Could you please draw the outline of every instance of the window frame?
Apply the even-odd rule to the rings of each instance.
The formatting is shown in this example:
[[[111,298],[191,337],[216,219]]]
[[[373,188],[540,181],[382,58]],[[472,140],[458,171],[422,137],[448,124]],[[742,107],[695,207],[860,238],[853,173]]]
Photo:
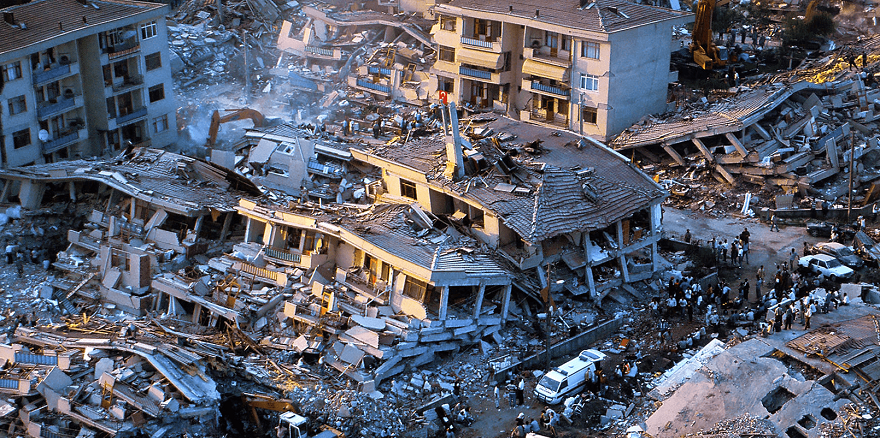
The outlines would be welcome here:
[[[599,77],[600,76],[586,73],[580,73],[579,88],[586,91],[597,92],[599,91]],[[594,85],[591,89],[590,85]]]
[[[410,199],[417,200],[417,188],[416,183],[402,178],[400,180],[400,190],[401,196],[405,197]],[[412,196],[408,196],[411,192]]]
[[[562,34],[561,37],[561,44],[560,50],[570,52],[571,50],[572,43],[572,39],[570,35]]]
[[[13,147],[15,150],[23,148],[28,146],[32,144],[33,142],[30,131],[30,128],[26,128],[12,133]],[[17,139],[23,136],[26,136],[26,143],[20,143]]]
[[[549,31],[545,31],[545,39],[544,37],[545,46],[552,48],[558,48],[559,44],[559,33]]]
[[[25,95],[21,95],[8,99],[9,114],[12,116],[24,113],[28,111],[27,100]],[[18,104],[20,104],[20,110],[16,111],[16,108],[19,108]]]
[[[582,112],[581,116],[583,122],[588,124],[597,125],[598,123],[598,108],[583,105],[581,109]],[[589,113],[590,117],[586,117]]]
[[[148,89],[148,95],[150,103],[154,103],[159,101],[165,99],[164,83],[160,83],[153,86]],[[161,97],[154,99],[154,91],[161,91]]]
[[[2,74],[4,82],[8,82],[22,78],[22,72],[21,61],[14,61],[1,66],[2,68]],[[15,77],[10,77],[9,72],[12,71]]]
[[[153,123],[154,133],[158,134],[166,131],[169,129],[168,120],[168,115],[164,114],[163,116],[157,117],[153,119]],[[158,129],[160,123],[164,125],[163,129]]]
[[[162,68],[161,52],[154,52],[156,53],[149,54],[144,56],[145,63],[145,67],[146,71],[150,71]],[[156,64],[151,68],[151,59],[156,60]]]
[[[140,30],[141,40],[146,40],[154,37],[158,35],[158,23],[156,19],[151,21],[140,25]]]
[[[440,30],[455,32],[457,28],[457,17],[450,16],[440,15]],[[451,26],[448,25],[451,23]]]
[[[455,48],[447,46],[439,45],[438,48],[438,57],[437,59],[441,61],[446,62],[454,63],[456,58]],[[445,57],[444,54],[450,55]]]
[[[601,46],[598,42],[586,41],[581,42],[581,58],[592,59],[596,60],[600,59],[601,53]]]

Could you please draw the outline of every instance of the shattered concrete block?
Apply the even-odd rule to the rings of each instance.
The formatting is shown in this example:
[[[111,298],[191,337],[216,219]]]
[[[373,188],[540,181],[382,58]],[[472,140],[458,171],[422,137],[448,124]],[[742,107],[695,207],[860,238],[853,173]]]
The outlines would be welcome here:
[[[112,406],[108,409],[109,413],[118,420],[124,420],[126,415],[124,404],[117,404]]]
[[[433,362],[434,358],[434,351],[429,351],[425,353],[412,359],[408,363],[408,365],[414,368]]]
[[[419,332],[421,336],[430,336],[435,335],[441,333],[442,333],[446,330],[442,327],[434,327],[430,328],[424,328]]]
[[[439,333],[431,335],[423,335],[419,338],[421,342],[438,342],[445,341],[449,340],[453,338],[453,332],[444,331]]]
[[[169,411],[170,412],[178,412],[180,405],[178,401],[174,398],[169,398],[169,399],[165,401],[160,404],[160,407]]]
[[[423,347],[410,348],[403,350],[398,350],[398,354],[402,357],[411,357],[420,355],[425,353],[429,348],[425,346],[421,346]]]
[[[466,326],[472,324],[473,322],[472,320],[464,319],[449,319],[445,321],[444,325],[447,329],[450,328],[458,328]]]
[[[451,351],[455,350],[459,348],[459,344],[455,342],[445,342],[436,344],[432,347],[432,351],[438,352],[447,351]]]
[[[105,372],[108,373],[112,371],[115,367],[113,360],[108,358],[102,358],[96,363],[94,371],[94,379],[96,380],[100,378]]]
[[[467,326],[455,329],[453,332],[453,336],[456,338],[459,338],[466,334],[474,332],[477,330],[477,326],[472,324],[472,325]]]
[[[368,393],[370,393],[376,390],[375,380],[367,380],[362,383],[361,388],[361,392]]]
[[[478,324],[488,326],[500,326],[501,322],[501,317],[489,316],[483,316],[478,319]]]

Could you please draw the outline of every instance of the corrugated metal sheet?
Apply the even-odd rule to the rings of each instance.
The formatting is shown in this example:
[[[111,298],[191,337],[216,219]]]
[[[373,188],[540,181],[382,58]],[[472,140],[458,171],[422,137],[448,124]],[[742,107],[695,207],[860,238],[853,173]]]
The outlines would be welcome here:
[[[503,68],[504,60],[501,54],[474,50],[463,48],[458,48],[456,54],[458,63],[468,64],[495,70]]]
[[[563,67],[547,63],[544,63],[534,59],[526,59],[523,63],[522,70],[523,74],[533,75],[562,82],[568,82],[570,69]]]

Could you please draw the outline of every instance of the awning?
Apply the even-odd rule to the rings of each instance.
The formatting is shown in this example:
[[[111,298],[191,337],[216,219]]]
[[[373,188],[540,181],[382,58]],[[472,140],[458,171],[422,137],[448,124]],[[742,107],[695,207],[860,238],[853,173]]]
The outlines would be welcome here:
[[[563,82],[567,82],[569,78],[569,68],[543,63],[534,59],[526,59],[523,64],[522,69],[523,74],[532,75],[555,80]]]
[[[490,69],[499,69],[503,67],[503,59],[500,53],[492,53],[462,48],[457,50],[457,62],[463,64],[467,64]]]

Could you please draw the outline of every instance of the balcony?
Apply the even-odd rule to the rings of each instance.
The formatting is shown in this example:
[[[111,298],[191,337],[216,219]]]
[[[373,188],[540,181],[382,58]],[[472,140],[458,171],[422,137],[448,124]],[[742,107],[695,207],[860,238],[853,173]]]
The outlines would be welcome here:
[[[280,249],[270,248],[266,247],[268,248],[264,248],[264,255],[269,258],[277,260],[285,264],[289,264],[296,265],[300,263],[302,259],[302,255],[298,253]]]
[[[461,36],[460,41],[463,46],[467,46],[497,53],[501,53],[502,49],[501,41],[497,40],[491,41],[486,41],[482,39],[463,36]],[[481,37],[485,38],[485,36],[481,36]]]
[[[78,96],[70,96],[72,97],[58,99],[55,103],[46,103],[39,105],[37,110],[39,119],[43,120],[55,115],[63,113],[74,107],[78,106],[77,100]]]
[[[127,42],[116,46],[105,48],[105,52],[106,52],[110,60],[116,59],[139,52],[140,48],[139,44],[135,42]]]
[[[47,142],[42,142],[41,149],[43,154],[50,154],[76,143],[80,140],[80,131],[73,131],[72,133],[60,136]]]
[[[361,78],[357,78],[354,86],[364,88],[368,90],[377,92],[382,93],[386,95],[390,95],[391,91],[391,87],[385,85],[374,83],[370,80]]]
[[[135,119],[147,116],[147,110],[144,106],[140,108],[136,109],[131,112],[127,114],[116,117],[115,119],[117,126],[120,126]]]
[[[462,75],[474,78],[489,80],[492,76],[491,72],[469,68],[468,67],[460,66],[459,69],[459,73]]]
[[[59,64],[42,71],[34,71],[33,76],[33,81],[34,85],[41,85],[64,77],[72,73],[71,65],[69,64]]]
[[[572,66],[571,56],[571,52],[565,51],[561,51],[557,52],[557,55],[553,55],[551,52],[543,53],[541,48],[524,47],[523,50],[523,55],[525,59],[530,59],[551,64],[567,68]],[[548,48],[544,48],[545,51],[552,50]]]
[[[393,74],[394,70],[390,68],[373,66],[371,66],[367,69],[369,74],[379,74],[387,76],[391,76]]]
[[[565,114],[558,113],[544,109],[533,109],[531,110],[524,110],[520,112],[520,117],[522,121],[529,121],[540,124],[564,129],[568,129],[568,116]]]
[[[558,87],[541,83],[540,81],[524,79],[522,86],[523,90],[552,96],[569,100],[570,98],[570,89]]]
[[[112,89],[114,93],[118,93],[143,84],[143,77],[139,75],[134,75],[129,77],[125,77],[121,83],[112,85]]]

